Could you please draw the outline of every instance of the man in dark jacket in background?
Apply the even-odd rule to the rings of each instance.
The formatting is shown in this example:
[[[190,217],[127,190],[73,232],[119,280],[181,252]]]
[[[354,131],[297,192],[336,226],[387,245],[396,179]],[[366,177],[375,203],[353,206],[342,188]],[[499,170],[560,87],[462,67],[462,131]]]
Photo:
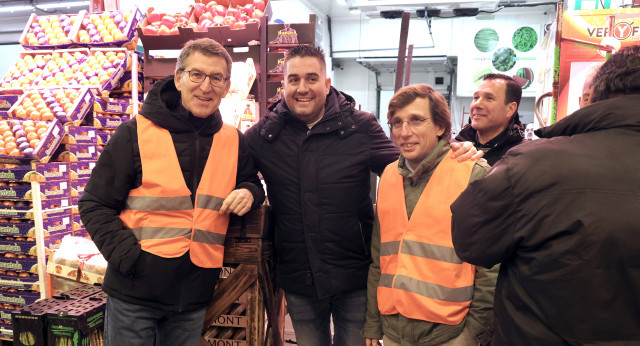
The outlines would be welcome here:
[[[365,341],[360,332],[365,323],[367,274],[371,258],[369,253],[373,218],[372,201],[370,195],[370,172],[381,174],[387,164],[396,160],[400,152],[383,131],[374,115],[354,109],[355,102],[352,97],[333,88],[327,74],[323,49],[297,45],[289,51],[285,60],[284,97],[270,108],[270,113],[245,133],[258,169],[265,179],[268,199],[274,213],[278,282],[284,291],[297,342],[300,346],[321,346],[332,345],[330,322],[333,315],[335,335],[333,346],[363,346]],[[468,152],[460,158],[465,159],[476,153],[469,142],[457,154]]]
[[[105,324],[105,345],[151,345],[155,339],[155,345],[198,345],[206,309],[210,301],[219,275],[229,212],[242,215],[263,202],[264,192],[242,133],[223,123],[218,107],[230,86],[231,57],[222,46],[209,38],[188,42],[179,54],[175,75],[157,82],[149,93],[136,119],[120,125],[101,155],[79,203],[81,218],[87,230],[108,263],[103,289],[108,294]]]
[[[640,45],[622,49],[605,62],[594,79],[593,104],[580,109],[556,124],[536,131],[542,139],[525,143],[513,149],[482,179],[470,184],[451,207],[453,214],[453,243],[458,257],[470,263],[486,267],[502,263],[496,289],[492,346],[511,345],[640,345],[640,227],[640,157],[635,149],[640,146]]]
[[[502,74],[487,74],[473,96],[473,100],[470,107],[470,124],[466,125],[455,138],[459,141],[471,141],[479,149],[485,152],[484,157],[490,165],[494,165],[508,150],[522,142],[523,138],[524,127],[519,118],[518,109],[522,93],[522,87],[512,78]]]

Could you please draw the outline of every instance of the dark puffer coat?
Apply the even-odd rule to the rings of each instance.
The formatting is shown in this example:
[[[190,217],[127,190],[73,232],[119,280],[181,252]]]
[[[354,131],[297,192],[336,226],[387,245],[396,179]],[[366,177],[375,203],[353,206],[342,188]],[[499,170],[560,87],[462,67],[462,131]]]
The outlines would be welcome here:
[[[472,264],[489,267],[502,262],[495,293],[493,346],[512,345],[640,345],[640,180],[640,157],[636,151],[640,146],[640,94],[622,96],[596,103],[581,109],[554,125],[535,132],[541,139],[521,144],[509,152],[484,178],[472,183],[451,206],[453,214],[452,234],[454,247],[459,257]]]
[[[279,284],[288,292],[302,295],[324,297],[352,290],[366,288],[368,268],[371,260],[369,252],[373,219],[372,201],[370,195],[370,172],[381,174],[387,164],[396,160],[399,155],[398,149],[388,138],[373,115],[354,109],[354,99],[332,87],[327,98],[324,117],[310,131],[305,123],[293,116],[283,100],[275,104],[268,115],[250,129],[245,134],[258,169],[266,181],[268,199],[274,213]]]
[[[206,269],[195,266],[190,260],[188,252],[179,258],[163,258],[142,250],[134,235],[122,222],[118,216],[124,207],[129,191],[140,186],[142,181],[142,170],[138,142],[136,121],[132,120],[119,126],[102,153],[80,200],[79,207],[82,221],[98,248],[108,262],[103,289],[107,294],[130,303],[176,311],[187,311],[197,309],[209,304],[220,269]],[[181,106],[179,94],[171,76],[155,84],[146,99],[141,112],[146,118],[170,132],[186,185],[192,191],[192,202],[212,145],[213,135],[223,126],[219,111],[204,119],[196,118]],[[262,204],[264,193],[244,137],[239,132],[240,138],[236,183],[236,188],[248,188],[254,196],[254,206]]]

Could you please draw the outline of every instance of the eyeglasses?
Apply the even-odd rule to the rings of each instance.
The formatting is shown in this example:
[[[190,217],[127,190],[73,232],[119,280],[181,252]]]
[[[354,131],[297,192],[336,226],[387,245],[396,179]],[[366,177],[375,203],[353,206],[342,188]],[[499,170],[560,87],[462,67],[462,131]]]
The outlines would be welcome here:
[[[216,87],[223,87],[228,78],[227,78],[220,74],[208,75],[198,71],[188,70],[181,69],[181,71],[187,72],[191,81],[195,83],[202,83],[208,76],[211,86]]]
[[[431,120],[431,118],[412,117],[411,119],[407,120],[402,120],[398,118],[394,118],[389,121],[388,124],[391,129],[396,131],[402,129],[404,123],[406,122],[409,126],[410,128],[415,129],[416,129],[423,125],[426,121]]]

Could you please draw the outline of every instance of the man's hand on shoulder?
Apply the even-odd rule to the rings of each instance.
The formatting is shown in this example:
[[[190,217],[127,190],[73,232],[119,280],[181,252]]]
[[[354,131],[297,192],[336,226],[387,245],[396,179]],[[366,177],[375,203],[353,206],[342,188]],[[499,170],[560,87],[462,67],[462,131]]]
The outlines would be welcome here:
[[[471,159],[472,160],[477,160],[481,158],[484,154],[484,152],[480,150],[480,151],[475,148],[472,142],[467,141],[463,142],[457,142],[451,143],[452,153],[451,159],[458,158],[458,161],[461,162]]]
[[[224,200],[219,212],[222,214],[226,214],[233,213],[239,216],[246,214],[250,210],[254,200],[252,193],[246,188],[233,190]]]

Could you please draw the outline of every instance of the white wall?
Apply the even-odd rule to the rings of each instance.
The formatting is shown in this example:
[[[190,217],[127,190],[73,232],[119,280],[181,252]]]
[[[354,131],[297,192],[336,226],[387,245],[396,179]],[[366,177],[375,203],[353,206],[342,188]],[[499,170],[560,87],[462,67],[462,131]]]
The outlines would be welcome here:
[[[503,25],[511,23],[532,22],[543,24],[553,21],[555,17],[555,10],[551,5],[499,12],[491,16],[468,17],[448,19],[433,18],[431,26],[433,41],[428,33],[428,28],[424,19],[411,19],[409,27],[408,44],[415,44],[413,57],[428,56],[440,56],[444,55],[461,57],[468,53],[469,47],[458,44],[464,36],[473,34],[467,29],[478,22],[494,26],[496,21]],[[383,19],[367,19],[363,16],[359,19],[337,19],[332,21],[334,58],[389,57],[397,57],[397,48],[399,44],[400,26],[400,19],[393,20]],[[376,93],[375,74],[355,63],[344,63],[342,68],[334,70],[333,85],[351,95],[362,104],[362,110],[375,111]],[[451,87],[453,91],[450,103],[452,114],[452,127],[454,131],[459,130],[467,122],[468,114],[463,116],[463,112],[468,112],[471,98],[456,96],[456,82],[454,77]],[[441,72],[411,73],[411,83],[425,83],[431,85],[446,96],[450,80],[448,74]],[[523,97],[519,112],[523,123],[533,122],[535,98],[531,97]],[[380,73],[379,83],[383,92],[393,91],[395,84],[395,73]],[[386,104],[381,104],[381,111],[379,115],[382,119],[382,123],[386,122]],[[445,85],[435,86],[435,76],[444,76]],[[419,48],[431,45],[435,46],[431,48]]]

